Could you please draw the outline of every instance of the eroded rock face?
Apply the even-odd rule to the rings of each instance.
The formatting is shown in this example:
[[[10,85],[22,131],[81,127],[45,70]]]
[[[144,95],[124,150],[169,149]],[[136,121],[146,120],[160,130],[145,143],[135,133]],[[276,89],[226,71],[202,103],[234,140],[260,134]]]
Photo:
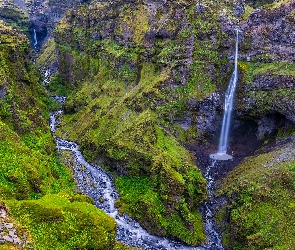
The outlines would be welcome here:
[[[251,14],[246,22],[241,25],[241,28],[244,34],[244,38],[242,42],[242,46],[245,46],[245,50],[241,52],[243,57],[250,56],[250,61],[262,61],[267,59],[271,61],[285,61],[294,62],[295,58],[294,43],[295,45],[295,18],[294,14],[295,10],[295,1],[290,1],[285,4],[280,5],[272,9],[265,8],[257,9]]]
[[[259,75],[255,76],[251,84],[243,86],[240,90],[239,95],[238,101],[237,110],[240,115],[250,115],[257,119],[264,119],[263,116],[278,113],[284,116],[289,120],[295,123],[295,113],[293,108],[295,104],[294,102],[295,88],[295,80],[293,76],[287,75],[277,76],[279,75],[264,74],[266,75]]]

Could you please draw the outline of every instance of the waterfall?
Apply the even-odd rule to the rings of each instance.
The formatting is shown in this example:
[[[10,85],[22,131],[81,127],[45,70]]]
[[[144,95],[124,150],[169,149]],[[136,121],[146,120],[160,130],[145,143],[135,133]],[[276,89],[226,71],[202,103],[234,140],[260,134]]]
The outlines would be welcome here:
[[[33,42],[35,44],[33,44],[35,48],[38,43],[37,38],[36,31],[34,28],[33,33],[34,31],[33,36]]]
[[[229,132],[234,101],[234,97],[237,83],[238,79],[238,35],[240,31],[236,28],[236,35],[235,56],[235,61],[234,70],[231,77],[225,96],[224,107],[224,112],[220,137],[219,145],[217,154],[212,154],[209,156],[213,159],[224,160],[232,159],[232,155],[226,154],[228,146]]]

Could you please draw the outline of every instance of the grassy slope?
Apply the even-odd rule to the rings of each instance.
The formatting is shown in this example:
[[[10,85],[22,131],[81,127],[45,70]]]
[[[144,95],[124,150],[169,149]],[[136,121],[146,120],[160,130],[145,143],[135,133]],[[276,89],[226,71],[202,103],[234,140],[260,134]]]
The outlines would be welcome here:
[[[220,211],[218,216],[220,221],[224,217],[231,223],[224,226],[224,240],[225,244],[233,249],[293,249],[295,243],[294,239],[295,227],[294,221],[295,209],[295,205],[294,201],[295,195],[295,172],[294,149],[294,143],[290,143],[279,149],[272,152],[245,159],[222,183],[221,189],[218,192],[219,195],[226,195],[229,199],[229,204]]]
[[[143,43],[145,35],[144,31],[157,30],[158,27],[150,27],[149,10],[129,4],[122,5],[118,13],[114,7],[110,12],[105,10],[107,3],[99,3],[90,10],[82,8],[75,13],[79,19],[72,15],[63,20],[57,30],[56,37],[60,53],[61,75],[68,85],[73,84],[78,87],[78,91],[71,95],[65,105],[66,112],[59,135],[78,141],[88,159],[107,163],[110,170],[125,176],[116,178],[116,184],[122,196],[117,204],[122,212],[126,211],[141,222],[148,229],[162,235],[171,235],[191,244],[196,244],[204,239],[201,230],[201,224],[195,208],[204,199],[204,184],[187,151],[182,148],[181,142],[197,136],[199,132],[193,129],[184,131],[172,122],[173,118],[180,116],[188,109],[187,101],[192,100],[203,100],[223,81],[217,82],[211,75],[219,75],[220,67],[226,63],[227,57],[220,58],[218,52],[221,41],[230,38],[220,30],[217,18],[219,12],[224,6],[212,6],[204,0],[207,10],[201,14],[195,14],[195,7],[181,1],[188,23],[179,27],[170,16],[167,22],[162,22],[164,31],[178,33],[174,38],[156,39],[152,48],[144,48]],[[177,66],[184,64],[186,43],[192,34],[194,39],[194,48],[188,81],[182,85],[169,87],[167,81],[179,83],[181,74],[177,71]],[[271,71],[278,75],[293,72],[288,64],[252,64],[239,66],[256,74],[264,74]],[[128,27],[131,42],[124,46],[113,37],[94,39],[89,38],[94,34],[104,34],[105,27],[110,28],[109,16],[118,18],[114,34],[120,38],[124,28]],[[266,106],[270,105],[273,99],[279,100],[284,93],[279,92],[265,98],[265,93],[255,91],[251,97],[255,99],[268,102]],[[245,240],[233,240],[236,247],[250,246],[254,249],[268,243],[256,241],[255,236],[249,245]],[[96,16],[104,16],[104,20],[95,20],[95,26],[88,26],[87,19],[94,21]],[[249,216],[246,212],[233,223],[233,229],[243,216]],[[148,60],[142,56],[143,52],[149,53],[153,52]],[[158,16],[159,23],[165,19],[160,10]],[[251,9],[249,6],[243,18],[247,18]],[[255,212],[262,215],[263,209]],[[248,232],[243,232],[241,237],[245,237]],[[258,60],[268,60],[267,56]],[[169,13],[174,13],[173,7]],[[248,74],[249,79],[254,75]],[[262,111],[262,104],[258,104]]]

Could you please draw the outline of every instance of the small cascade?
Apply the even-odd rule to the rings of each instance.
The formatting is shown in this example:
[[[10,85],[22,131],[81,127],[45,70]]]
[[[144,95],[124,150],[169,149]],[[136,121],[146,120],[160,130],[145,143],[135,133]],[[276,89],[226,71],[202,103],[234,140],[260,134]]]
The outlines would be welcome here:
[[[185,245],[182,243],[168,238],[155,236],[148,233],[145,229],[140,226],[140,224],[125,214],[120,215],[118,210],[115,206],[115,201],[118,199],[119,195],[114,186],[113,178],[103,169],[101,167],[87,162],[80,151],[78,144],[55,136],[56,128],[58,124],[58,116],[62,114],[63,110],[59,110],[50,114],[50,128],[56,142],[58,150],[65,150],[71,152],[74,163],[73,170],[74,178],[77,183],[77,188],[89,196],[95,201],[95,205],[104,211],[110,216],[116,220],[117,226],[117,240],[130,246],[137,247],[141,249],[158,250],[197,250],[214,249],[207,245],[200,247],[193,247]],[[65,97],[55,96],[51,97],[62,104],[65,100]]]
[[[224,107],[224,112],[220,137],[219,148],[218,146],[218,151],[216,154],[212,154],[211,153],[210,158],[217,160],[228,160],[233,158],[231,155],[227,154],[228,143],[229,135],[229,131],[231,120],[232,113],[234,102],[234,97],[237,83],[238,79],[238,36],[240,31],[236,28],[236,36],[235,57],[235,63],[234,70],[231,77],[225,96]]]
[[[206,249],[215,250],[224,250],[223,246],[222,245],[222,240],[220,235],[218,232],[214,222],[213,216],[214,214],[213,209],[214,197],[213,193],[214,189],[214,179],[213,174],[216,161],[214,160],[210,166],[209,164],[206,170],[205,177],[208,183],[207,185],[209,197],[209,201],[205,202],[204,207],[204,211],[203,212],[205,216],[205,227],[207,238],[208,243],[204,246]]]
[[[36,48],[36,47],[38,43],[37,38],[36,29],[34,29],[33,32],[33,44],[35,48]]]

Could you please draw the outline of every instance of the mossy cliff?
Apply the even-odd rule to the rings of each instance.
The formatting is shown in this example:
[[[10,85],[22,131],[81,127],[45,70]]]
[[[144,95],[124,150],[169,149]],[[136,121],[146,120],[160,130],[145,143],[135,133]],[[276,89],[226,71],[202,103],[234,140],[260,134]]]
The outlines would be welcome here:
[[[293,45],[286,40],[293,30],[293,1],[285,1],[264,6],[260,9],[252,12],[255,2],[244,6],[242,1],[213,3],[209,1],[200,1],[196,3],[189,1],[164,1],[118,1],[109,3],[95,3],[69,11],[61,21],[55,32],[55,39],[59,53],[59,80],[64,86],[75,90],[69,97],[64,106],[66,114],[62,119],[58,135],[78,142],[82,151],[90,161],[97,161],[113,172],[121,196],[117,204],[122,212],[127,212],[142,223],[151,232],[161,235],[172,236],[191,244],[198,244],[205,240],[197,208],[206,198],[205,182],[195,164],[194,157],[185,147],[208,141],[211,135],[218,130],[217,126],[220,116],[221,101],[217,91],[225,89],[230,75],[232,64],[227,62],[233,52],[234,34],[233,29],[238,25],[243,31],[240,43],[240,73],[236,118],[253,120],[258,124],[257,137],[261,139],[268,133],[272,135],[279,129],[284,136],[292,133],[294,111],[291,107],[293,102],[293,54],[289,54]],[[280,36],[276,34],[283,34],[281,46],[277,42]],[[275,123],[271,128],[270,121]],[[215,100],[218,104],[212,105]]]
[[[271,152],[262,154],[258,156],[246,158],[223,182],[217,195],[226,195],[228,199],[227,205],[220,210],[217,216],[223,232],[224,240],[224,244],[231,249],[293,249],[295,244],[294,238],[295,228],[294,222],[295,208],[294,197],[295,199],[295,180],[294,141],[279,145]]]
[[[6,21],[6,23],[25,32],[26,32],[27,36],[29,34],[29,30],[30,22],[28,13],[21,8],[22,7],[17,5],[13,2],[15,1],[8,0],[4,0],[6,1],[1,1],[0,6],[0,19],[2,19]]]
[[[189,1],[160,3],[156,2],[130,1],[120,1],[113,3],[97,3],[68,12],[57,28],[55,34],[55,39],[59,53],[59,73],[64,85],[78,89],[68,99],[64,107],[66,114],[62,119],[62,123],[58,135],[78,142],[85,156],[91,161],[96,161],[107,166],[116,175],[128,177],[117,178],[117,185],[122,194],[118,204],[122,212],[126,211],[141,222],[150,232],[161,235],[172,236],[194,245],[199,244],[205,240],[198,208],[207,197],[206,183],[195,163],[193,155],[184,148],[184,143],[201,139],[205,132],[197,127],[198,104],[210,96],[222,78],[221,71],[226,61],[226,55],[219,57],[218,50],[222,48],[221,40],[227,40],[232,33],[226,34],[219,27],[217,6],[208,1],[202,5],[193,4]],[[183,115],[193,122],[187,128],[177,122]],[[134,193],[137,184],[144,188],[140,193]],[[135,198],[130,198],[133,193]]]
[[[126,249],[115,241],[116,231],[116,222],[94,206],[90,198],[75,192],[71,171],[62,165],[55,150],[55,144],[48,125],[49,109],[56,105],[49,98],[43,88],[40,76],[35,66],[27,57],[31,47],[25,35],[0,21],[0,136],[1,140],[0,147],[1,158],[0,163],[0,199],[6,203],[1,202],[0,206],[1,214],[1,222],[12,223],[19,226],[16,233],[24,236],[22,244],[28,239],[29,243],[24,247],[28,249],[71,249],[75,248],[92,249]],[[1,242],[5,241],[1,249],[19,249],[19,244],[8,235],[9,229],[4,233],[1,224]]]
[[[279,122],[284,123],[282,127],[290,126],[294,126],[295,119],[294,106],[295,83],[294,64],[295,57],[293,51],[294,44],[293,33],[295,28],[294,21],[295,4],[294,1],[280,1],[282,2],[267,5],[252,13],[249,17],[248,21],[241,25],[244,31],[241,43],[241,57],[244,62],[239,63],[242,77],[238,97],[237,110],[239,115],[243,115],[250,116],[258,122],[259,128],[258,133],[260,137],[267,134],[272,129],[266,127],[270,127],[271,119],[277,126]]]
[[[237,99],[236,115],[243,119],[254,119],[258,125],[256,133],[257,137],[264,141],[264,145],[251,157],[247,158],[223,180],[219,184],[217,194],[227,200],[226,205],[220,209],[216,217],[223,232],[223,244],[230,249],[294,249],[294,235],[295,227],[293,218],[295,213],[294,198],[295,193],[294,156],[295,113],[294,109],[295,73],[292,33],[294,29],[294,18],[295,6],[294,1],[282,1],[264,6],[250,15],[248,21],[242,25],[244,32],[241,42],[241,57],[243,61],[238,62],[241,74]]]

